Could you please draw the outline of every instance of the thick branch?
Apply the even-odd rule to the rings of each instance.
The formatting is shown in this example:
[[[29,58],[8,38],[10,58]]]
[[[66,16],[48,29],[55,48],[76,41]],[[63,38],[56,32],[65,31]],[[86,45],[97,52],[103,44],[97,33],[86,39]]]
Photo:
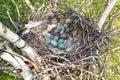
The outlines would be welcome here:
[[[13,54],[17,54],[15,53],[7,46],[6,48],[7,48],[7,52],[2,52],[2,53],[0,53],[1,55],[0,56],[2,58],[14,66],[16,69],[21,69],[22,71],[21,74],[23,76],[24,80],[32,80],[32,73],[31,73],[29,68],[28,65],[25,64],[24,61],[20,57],[18,57]],[[7,52],[9,52],[8,54]],[[11,54],[10,54],[11,53]]]
[[[10,42],[12,43],[19,48],[21,48],[21,50],[22,50],[24,55],[25,55],[32,61],[37,65],[34,65],[34,66],[37,70],[39,65],[40,66],[41,61],[41,57],[35,52],[33,48],[26,44],[24,40],[23,40],[16,34],[12,32],[12,31],[5,27],[4,26],[1,22],[0,25],[0,36],[1,36],[6,39]]]
[[[109,0],[108,5],[105,10],[100,19],[98,23],[98,25],[100,29],[101,30],[104,24],[106,19],[110,12],[113,8],[115,4],[117,1],[118,0]]]

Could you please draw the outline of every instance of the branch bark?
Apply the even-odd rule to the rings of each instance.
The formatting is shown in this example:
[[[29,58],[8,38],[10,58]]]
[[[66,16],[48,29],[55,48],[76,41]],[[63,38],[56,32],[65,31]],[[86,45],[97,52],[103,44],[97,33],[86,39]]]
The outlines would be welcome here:
[[[2,52],[2,53],[0,53],[1,55],[0,56],[2,58],[14,66],[16,69],[21,69],[22,70],[21,75],[22,75],[24,80],[32,80],[32,73],[30,72],[30,70],[27,64],[25,64],[25,62],[19,57],[14,55],[14,54],[18,54],[13,52],[10,48],[10,47],[8,47],[7,45],[5,47],[7,52]],[[9,52],[8,54],[7,52]],[[10,54],[11,53],[11,54]]]
[[[118,0],[109,0],[108,5],[105,10],[100,19],[98,23],[98,26],[100,29],[101,30],[104,24],[106,19],[110,12],[113,8],[115,4],[117,1]]]
[[[41,58],[34,49],[27,44],[26,44],[24,40],[21,39],[18,35],[14,33],[9,29],[7,28],[0,22],[0,36],[1,36],[6,39],[10,42],[12,43],[23,51],[23,54],[27,56],[25,57],[28,57],[34,64],[35,69],[38,69],[40,66],[41,62]]]

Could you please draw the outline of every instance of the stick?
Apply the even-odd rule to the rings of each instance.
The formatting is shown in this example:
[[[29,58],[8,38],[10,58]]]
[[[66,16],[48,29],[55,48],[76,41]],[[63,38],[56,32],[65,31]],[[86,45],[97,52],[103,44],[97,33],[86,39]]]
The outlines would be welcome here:
[[[30,8],[33,13],[35,13],[35,9],[34,8],[30,2],[29,0],[24,0],[29,8]]]
[[[8,10],[6,11],[8,12],[6,12],[8,16],[8,17],[13,25],[15,26],[16,30],[18,30],[18,28],[12,19]]]

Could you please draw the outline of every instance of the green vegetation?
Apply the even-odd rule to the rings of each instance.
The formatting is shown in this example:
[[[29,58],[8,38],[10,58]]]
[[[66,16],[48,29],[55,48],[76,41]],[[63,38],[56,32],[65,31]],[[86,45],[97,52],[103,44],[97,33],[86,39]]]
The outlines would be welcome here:
[[[7,75],[11,73],[9,73],[11,71],[8,71],[8,73],[1,72],[0,73],[0,79],[3,80],[24,80],[22,78],[18,78],[16,74],[16,77],[11,75]]]

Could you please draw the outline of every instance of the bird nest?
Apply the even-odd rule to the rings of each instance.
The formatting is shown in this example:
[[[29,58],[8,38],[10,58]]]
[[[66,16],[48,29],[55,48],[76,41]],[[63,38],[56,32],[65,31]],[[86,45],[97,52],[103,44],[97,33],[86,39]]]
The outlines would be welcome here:
[[[22,36],[21,37],[31,46],[35,49],[42,58],[42,65],[40,70],[36,73],[35,72],[35,77],[38,77],[42,80],[43,77],[46,77],[43,75],[48,75],[52,80],[54,79],[55,80],[59,79],[64,80],[70,80],[74,79],[76,80],[80,78],[80,77],[77,76],[82,76],[84,80],[88,79],[86,78],[92,79],[95,77],[100,78],[99,74],[100,72],[100,61],[99,63],[100,57],[100,51],[103,50],[103,47],[100,47],[105,45],[105,43],[103,39],[104,36],[105,38],[105,33],[99,31],[99,29],[95,21],[92,19],[88,17],[74,13],[63,13],[57,12],[53,14],[55,15],[49,16],[47,16],[42,19],[41,19],[38,21],[29,21],[28,24],[25,24],[25,28],[26,28],[24,32],[22,32]],[[99,50],[99,54],[98,52]]]

